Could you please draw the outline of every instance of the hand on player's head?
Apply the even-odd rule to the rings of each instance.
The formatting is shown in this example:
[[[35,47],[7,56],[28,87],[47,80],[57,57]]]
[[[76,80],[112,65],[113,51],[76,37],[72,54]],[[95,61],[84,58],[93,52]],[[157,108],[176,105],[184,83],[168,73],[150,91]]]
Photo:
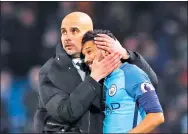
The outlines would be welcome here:
[[[102,49],[97,48],[96,44],[94,42],[94,38],[99,36],[97,35],[101,33],[106,33],[113,37],[110,32],[103,30],[93,30],[95,31],[90,31],[85,34],[82,40],[83,48],[82,47],[82,52],[85,57],[85,61],[88,66],[90,67],[91,71],[91,77],[98,81],[110,74],[114,69],[116,69],[121,62],[120,61],[120,54],[112,51],[111,54],[106,54],[105,50],[100,50]],[[112,40],[115,40],[115,36],[114,39]]]
[[[99,37],[96,37],[94,43],[98,46],[96,47],[104,50],[110,53],[116,52],[120,54],[123,58],[123,59],[127,59],[128,57],[128,55],[126,49],[122,47],[122,46],[118,40],[111,37],[105,34],[98,34]]]
[[[95,57],[95,56],[99,56],[100,58],[97,60],[102,60],[104,56],[108,55],[108,53],[104,50],[96,47],[96,44],[94,42],[94,38],[99,36],[96,34],[105,33],[112,37],[114,36],[111,34],[112,33],[106,30],[98,30],[96,29],[92,31],[88,31],[83,37],[82,42],[83,47],[82,45],[82,53],[84,56],[84,60],[87,65],[91,68],[91,64]],[[115,37],[114,38],[115,40]]]

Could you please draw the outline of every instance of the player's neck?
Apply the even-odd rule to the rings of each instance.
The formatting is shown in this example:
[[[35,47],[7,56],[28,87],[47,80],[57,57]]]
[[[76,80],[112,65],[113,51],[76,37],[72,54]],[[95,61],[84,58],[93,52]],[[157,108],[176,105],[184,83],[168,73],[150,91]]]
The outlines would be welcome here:
[[[118,68],[120,68],[120,66],[123,64],[120,62],[117,67],[117,68],[116,68],[107,76],[109,77],[115,73]]]
[[[118,67],[119,69],[122,64],[122,62],[121,62],[117,65],[119,66],[115,69],[114,70],[118,69]]]

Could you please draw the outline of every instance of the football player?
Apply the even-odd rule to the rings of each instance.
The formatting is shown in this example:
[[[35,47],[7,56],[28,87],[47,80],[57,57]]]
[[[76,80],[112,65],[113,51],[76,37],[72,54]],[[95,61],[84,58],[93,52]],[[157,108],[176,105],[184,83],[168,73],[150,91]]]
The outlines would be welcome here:
[[[152,84],[146,73],[135,65],[130,64],[126,62],[120,62],[119,67],[112,72],[104,80],[104,99],[106,107],[104,112],[105,116],[103,123],[103,133],[145,133],[150,132],[162,123],[164,122],[164,117],[162,108],[159,101],[158,97]],[[98,48],[94,42],[94,38],[100,38],[97,34],[105,34],[109,36],[109,40],[112,39],[117,40],[110,31],[102,30],[94,30],[86,33],[82,40],[83,49],[82,47],[82,53],[84,57],[85,62],[92,71],[92,63],[99,61],[109,54],[108,52]]]

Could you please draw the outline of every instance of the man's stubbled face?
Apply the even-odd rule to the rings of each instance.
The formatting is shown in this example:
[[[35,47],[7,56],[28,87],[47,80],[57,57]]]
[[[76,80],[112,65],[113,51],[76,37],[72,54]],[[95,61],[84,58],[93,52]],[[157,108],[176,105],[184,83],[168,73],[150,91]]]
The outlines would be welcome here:
[[[84,61],[89,67],[91,71],[92,67],[93,61],[98,53],[100,56],[99,61],[103,59],[106,54],[104,50],[98,49],[96,45],[95,45],[93,41],[87,41],[87,42],[83,44],[82,53],[84,56]]]

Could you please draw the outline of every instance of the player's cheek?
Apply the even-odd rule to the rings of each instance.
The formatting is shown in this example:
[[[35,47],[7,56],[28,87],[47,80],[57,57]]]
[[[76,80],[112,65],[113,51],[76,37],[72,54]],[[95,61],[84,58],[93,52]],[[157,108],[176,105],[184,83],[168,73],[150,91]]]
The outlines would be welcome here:
[[[88,61],[88,57],[86,53],[85,56],[85,60],[84,58],[86,64]]]
[[[90,61],[93,61],[95,57],[96,56],[92,54],[89,56],[90,58],[89,57]]]
[[[92,52],[90,55],[90,60],[93,61],[97,55],[97,52]]]

